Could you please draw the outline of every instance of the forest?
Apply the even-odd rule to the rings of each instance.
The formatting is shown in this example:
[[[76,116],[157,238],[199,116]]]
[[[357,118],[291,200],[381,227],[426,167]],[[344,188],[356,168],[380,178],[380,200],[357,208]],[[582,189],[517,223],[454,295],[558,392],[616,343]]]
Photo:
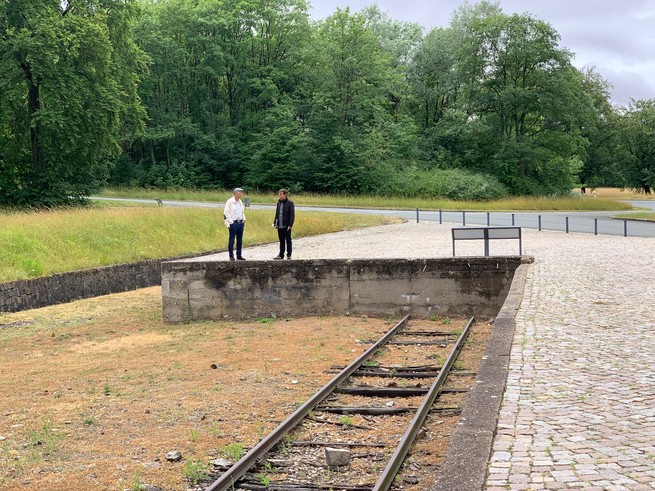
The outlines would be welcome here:
[[[577,69],[572,63],[574,54],[559,44],[560,36],[548,22],[526,14],[507,15],[493,2],[465,4],[452,13],[449,26],[426,31],[418,24],[394,20],[374,6],[358,12],[338,9],[326,19],[312,20],[306,0],[13,0],[0,3],[0,206],[48,207],[81,202],[107,185],[156,188],[224,189],[239,186],[262,192],[286,187],[293,192],[334,193],[484,200],[516,195],[561,196],[577,186],[612,186],[639,189],[649,194],[655,182],[655,100],[634,100],[626,107],[611,103],[610,86],[593,68]]]

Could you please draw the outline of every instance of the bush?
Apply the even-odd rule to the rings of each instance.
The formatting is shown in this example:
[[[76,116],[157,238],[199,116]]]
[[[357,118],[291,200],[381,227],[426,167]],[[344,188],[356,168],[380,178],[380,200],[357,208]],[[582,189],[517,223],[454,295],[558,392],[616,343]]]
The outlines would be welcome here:
[[[444,169],[422,170],[412,168],[398,174],[388,185],[386,193],[405,197],[444,198],[455,200],[464,200],[479,201],[503,198],[509,195],[507,188],[494,177],[459,169]]]

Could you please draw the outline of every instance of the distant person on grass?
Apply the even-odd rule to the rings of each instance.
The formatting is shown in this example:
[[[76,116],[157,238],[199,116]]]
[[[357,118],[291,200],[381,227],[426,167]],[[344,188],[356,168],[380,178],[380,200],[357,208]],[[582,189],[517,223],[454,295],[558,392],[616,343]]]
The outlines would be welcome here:
[[[226,202],[224,210],[224,222],[229,230],[228,249],[230,262],[235,260],[234,251],[234,243],[236,238],[236,260],[246,260],[242,255],[242,242],[246,219],[245,214],[245,208],[241,199],[244,193],[243,188],[235,188],[233,191],[233,197],[229,198]]]
[[[285,188],[278,191],[278,200],[273,225],[273,227],[277,228],[280,247],[278,256],[273,259],[279,260],[284,259],[285,247],[288,260],[292,259],[292,240],[291,235],[295,217],[295,205],[288,197],[288,192]]]

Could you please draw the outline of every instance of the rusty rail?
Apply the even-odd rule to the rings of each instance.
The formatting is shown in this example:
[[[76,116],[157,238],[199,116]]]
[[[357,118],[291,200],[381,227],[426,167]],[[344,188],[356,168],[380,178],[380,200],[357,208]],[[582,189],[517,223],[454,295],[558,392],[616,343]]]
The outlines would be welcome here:
[[[300,407],[267,436],[248,452],[219,478],[210,485],[205,491],[225,491],[231,489],[241,477],[287,434],[303,420],[312,409],[330,395],[336,387],[344,381],[366,361],[374,355],[378,349],[382,346],[401,329],[403,328],[410,316],[405,316],[388,332],[360,356],[337,375],[325,386]]]
[[[376,483],[372,491],[387,491],[391,486],[398,472],[429,412],[442,387],[445,382],[451,367],[457,358],[462,348],[467,337],[474,318],[470,318],[468,322],[450,353],[448,358],[443,365],[436,379],[422,403],[395,451],[384,470],[381,476]]]

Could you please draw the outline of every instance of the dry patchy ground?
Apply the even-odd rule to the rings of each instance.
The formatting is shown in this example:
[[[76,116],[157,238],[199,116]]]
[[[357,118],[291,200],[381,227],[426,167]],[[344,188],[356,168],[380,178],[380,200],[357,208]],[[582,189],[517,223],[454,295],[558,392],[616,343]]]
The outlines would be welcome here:
[[[221,453],[221,449],[236,442],[250,448],[334,375],[325,372],[332,365],[345,365],[367,348],[357,340],[376,338],[391,327],[392,320],[357,317],[340,317],[300,319],[258,319],[248,323],[210,322],[170,325],[162,324],[160,289],[156,287],[25,312],[0,315],[0,355],[2,362],[0,389],[0,490],[111,490],[138,489],[143,482],[168,490],[186,490],[185,476],[193,470],[188,463],[203,462]],[[181,450],[183,459],[173,464],[164,457],[171,450]]]

